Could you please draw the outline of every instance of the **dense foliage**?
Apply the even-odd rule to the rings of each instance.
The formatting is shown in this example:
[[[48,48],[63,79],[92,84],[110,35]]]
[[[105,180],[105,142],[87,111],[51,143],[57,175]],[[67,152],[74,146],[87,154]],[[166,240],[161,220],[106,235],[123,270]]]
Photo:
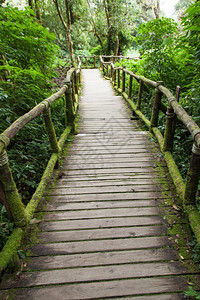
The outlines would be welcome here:
[[[57,45],[61,46],[62,52],[66,57],[70,57],[73,53],[86,55],[95,54],[126,54],[126,51],[134,48],[135,53],[140,53],[142,60],[135,62],[122,62],[126,67],[135,72],[157,81],[161,81],[175,93],[176,85],[181,85],[181,103],[190,115],[200,124],[199,110],[200,42],[200,1],[189,0],[191,1],[179,0],[176,10],[181,10],[179,16],[182,21],[182,25],[169,18],[159,18],[159,9],[153,6],[153,0],[140,1],[112,0],[74,0],[54,0],[36,1],[41,5],[21,10],[1,5],[6,1],[0,0],[0,7],[0,112],[0,133],[4,130],[15,120],[53,92],[55,86],[56,68],[61,61],[58,57],[60,52]],[[38,183],[50,155],[49,146],[41,117],[25,127],[10,144],[8,152],[14,177],[24,202],[26,204]],[[191,150],[191,137],[182,125],[178,125],[174,148],[177,162],[184,176],[187,169],[188,156]],[[56,132],[59,137],[64,121],[63,103],[62,99],[53,106],[53,115],[56,126]],[[12,223],[7,223],[7,217],[4,207],[1,207],[1,219],[2,229],[0,233],[4,238],[1,247],[12,229]],[[148,115],[154,94],[144,95],[142,110]],[[164,115],[159,125],[162,132],[163,130]],[[138,85],[135,81],[133,89],[138,90]],[[71,49],[68,43],[71,38]]]
[[[55,39],[55,35],[49,32],[47,29],[36,22],[34,12],[28,8],[23,11],[16,8],[6,7],[0,7],[0,79],[1,83],[0,90],[0,132],[2,132],[15,120],[20,116],[28,111],[41,101],[52,93],[54,88],[54,77],[59,75],[56,71],[56,66],[60,61],[58,58],[58,46],[54,43]],[[48,139],[44,129],[42,117],[40,117],[28,124],[11,142],[8,148],[9,159],[13,175],[22,198],[23,202],[27,203],[38,184],[50,155]],[[0,240],[1,242],[0,247],[4,244],[5,240],[12,230],[13,225],[7,221],[5,209],[1,206],[1,212],[0,216],[1,220]],[[64,125],[63,104],[62,99],[53,106],[53,114],[58,137],[62,128],[60,124]]]
[[[138,62],[131,61],[127,62],[123,61],[121,64],[136,73],[156,81],[163,81],[166,87],[170,89],[175,94],[177,85],[181,86],[180,102],[188,113],[200,126],[200,102],[199,91],[200,75],[199,71],[200,51],[199,37],[200,32],[199,27],[200,3],[199,1],[192,4],[187,10],[185,16],[182,20],[181,29],[179,25],[171,19],[167,18],[163,18],[155,19],[143,24],[138,27],[138,33],[136,39],[140,53],[142,59]],[[182,174],[185,178],[189,162],[191,151],[192,140],[189,133],[183,125],[179,124],[177,126],[174,148],[174,156]],[[150,108],[153,102],[153,90],[152,94],[144,96],[142,107],[143,112],[150,118]],[[161,114],[159,128],[163,133],[165,118]],[[134,90],[138,91],[138,84],[134,81]]]

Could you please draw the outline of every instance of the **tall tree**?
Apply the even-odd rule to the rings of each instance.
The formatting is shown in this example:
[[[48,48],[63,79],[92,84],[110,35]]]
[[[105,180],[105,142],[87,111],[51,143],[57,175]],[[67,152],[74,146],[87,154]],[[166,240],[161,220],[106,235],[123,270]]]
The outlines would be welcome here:
[[[155,16],[155,18],[159,18],[160,16],[160,0],[154,0],[153,7],[154,12]]]
[[[58,14],[63,26],[66,31],[66,34],[68,43],[68,47],[71,59],[73,65],[75,65],[75,60],[74,56],[73,43],[71,35],[71,15],[70,2],[69,0],[65,0],[66,18],[66,22],[61,11],[61,9],[59,5],[58,0],[53,0],[53,1],[55,4]]]

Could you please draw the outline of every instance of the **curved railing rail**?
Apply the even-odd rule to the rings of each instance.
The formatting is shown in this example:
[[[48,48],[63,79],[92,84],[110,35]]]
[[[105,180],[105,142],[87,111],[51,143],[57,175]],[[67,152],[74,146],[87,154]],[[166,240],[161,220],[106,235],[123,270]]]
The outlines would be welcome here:
[[[0,200],[6,208],[10,219],[14,222],[15,228],[13,232],[0,254],[0,272],[4,269],[15,254],[23,236],[24,230],[29,223],[42,197],[46,187],[55,167],[59,166],[59,161],[60,153],[69,134],[75,132],[75,119],[78,107],[78,99],[80,91],[81,73],[81,62],[79,59],[77,69],[73,68],[69,70],[60,90],[48,98],[44,100],[28,112],[19,118],[0,135]],[[28,205],[24,207],[17,189],[9,164],[6,148],[11,140],[27,123],[41,115],[43,113],[45,127],[48,137],[52,154],[39,184]],[[58,141],[56,136],[53,122],[51,116],[51,105],[65,94],[65,110],[66,114],[65,121],[65,129]]]
[[[194,233],[200,245],[200,214],[196,204],[198,186],[200,175],[200,128],[181,106],[178,101],[180,91],[180,87],[177,87],[177,93],[176,98],[163,84],[163,82],[156,82],[141,76],[137,75],[123,67],[115,67],[112,61],[105,62],[103,56],[100,56],[100,68],[105,76],[110,79],[111,79],[112,83],[117,91],[122,94],[135,114],[140,117],[154,134],[158,141],[177,191],[181,200],[179,204],[187,215]],[[187,174],[186,183],[184,183],[183,179],[174,160],[172,154],[176,120],[183,123],[190,133],[194,142],[191,152],[192,152],[191,156],[190,165]],[[142,98],[142,94],[146,85],[155,88],[155,97],[150,120],[140,111]],[[161,133],[158,128],[159,114],[160,110],[166,114],[166,122],[164,136]],[[132,97],[132,90],[133,78],[139,83],[138,97],[136,105],[131,99]],[[161,100],[163,95],[167,98],[168,102],[167,107]],[[125,85],[126,76],[129,76],[128,90]]]

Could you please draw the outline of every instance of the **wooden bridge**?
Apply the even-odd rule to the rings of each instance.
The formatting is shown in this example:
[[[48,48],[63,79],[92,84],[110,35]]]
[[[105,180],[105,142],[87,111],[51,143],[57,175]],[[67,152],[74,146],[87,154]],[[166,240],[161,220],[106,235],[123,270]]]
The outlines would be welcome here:
[[[103,78],[98,69],[82,70],[83,80],[83,91],[80,100],[80,121],[79,130],[74,139],[65,158],[56,184],[45,187],[45,194],[46,202],[41,204],[34,217],[44,211],[44,216],[38,226],[37,241],[30,249],[30,254],[21,273],[12,279],[6,276],[2,282],[0,299],[76,299],[136,299],[140,300],[149,299],[184,299],[184,293],[188,287],[188,283],[197,279],[198,269],[194,267],[190,268],[189,256],[187,244],[187,236],[184,231],[187,226],[186,218],[180,214],[179,209],[176,203],[177,193],[169,177],[166,162],[162,159],[159,148],[152,139],[152,134],[139,128],[136,115],[131,117],[131,113],[121,96],[116,96],[111,83]],[[174,234],[173,226],[177,227]]]

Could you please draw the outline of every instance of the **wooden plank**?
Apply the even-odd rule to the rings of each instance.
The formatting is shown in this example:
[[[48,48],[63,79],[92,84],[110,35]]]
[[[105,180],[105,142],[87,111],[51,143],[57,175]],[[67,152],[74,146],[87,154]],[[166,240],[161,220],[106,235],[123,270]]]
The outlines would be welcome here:
[[[168,293],[184,292],[187,288],[187,283],[188,277],[172,277],[150,278],[123,280],[117,280],[102,282],[73,284],[69,284],[58,286],[51,286],[40,288],[29,288],[17,290],[15,292],[15,299],[21,299],[19,300],[27,299],[36,300],[40,299],[45,300],[49,300],[50,294],[52,299],[71,300],[97,299],[102,298],[115,297],[132,296],[140,294],[146,295],[149,294],[154,294],[155,296],[159,296],[155,294]]]
[[[82,229],[88,229],[116,227],[125,227],[141,225],[140,226],[150,225],[154,225],[163,224],[163,220],[161,216],[149,216],[143,217],[145,216],[141,217],[130,217],[116,218],[118,217],[112,218],[94,219],[78,220],[58,221],[54,221],[42,222],[39,226],[40,230],[47,231],[65,230]]]
[[[8,282],[3,285],[4,288],[26,287],[48,285],[60,284],[81,282],[85,282],[107,280],[135,278],[140,277],[160,276],[179,275],[188,273],[188,269],[179,262],[154,262],[153,264],[145,263],[131,264],[92,267],[88,268],[87,267],[83,268],[69,269],[64,269],[44,271],[32,272],[25,273],[21,274],[20,279],[12,282],[11,284]]]
[[[72,210],[89,209],[93,209],[112,208],[139,207],[149,207],[156,206],[161,203],[160,201],[155,199],[156,200],[138,200],[120,201],[116,201],[88,202],[75,202],[74,204],[74,201],[65,203],[59,202],[52,202],[52,201],[46,205],[44,209],[43,204],[39,211],[44,211],[44,210],[48,212],[51,211],[61,211]]]
[[[84,201],[90,201],[88,202],[95,201],[99,201],[122,200],[132,200],[145,199],[164,198],[169,195],[169,191],[163,192],[149,192],[127,193],[112,193],[94,194],[90,194],[74,195],[60,195],[58,190],[57,194],[51,196],[51,198],[55,201],[59,201],[66,202],[74,200],[72,201],[79,201],[77,202]]]
[[[149,236],[147,237],[154,236],[162,236],[167,234],[167,230],[166,226],[155,226],[141,227],[137,227],[115,228],[98,229],[67,231],[40,232],[38,236],[41,243],[52,242],[67,242],[71,241],[92,240],[118,238],[127,238]]]
[[[101,218],[118,217],[122,217],[127,216],[125,217],[144,216],[151,216],[160,215],[164,214],[162,208],[154,207],[145,207],[141,208],[125,208],[103,209],[98,209],[84,210],[53,212],[47,212],[44,216],[44,220],[60,220],[81,219],[92,219]]]
[[[96,168],[86,169],[80,168],[76,170],[71,170],[67,168],[63,168],[63,171],[67,173],[66,174],[70,176],[71,175],[91,175],[110,174],[120,174],[124,173],[133,174],[133,175],[137,173],[138,174],[142,174],[146,173],[153,174],[157,172],[158,171],[154,169],[156,168],[148,167],[140,167],[142,168],[136,167],[118,168],[103,168],[103,167],[100,169],[94,169]]]
[[[63,180],[67,180],[67,182],[72,182],[76,181],[78,183],[81,181],[88,181],[86,182],[95,181],[102,181],[103,183],[107,181],[111,181],[114,182],[118,180],[125,182],[128,180],[134,181],[144,179],[150,179],[156,182],[158,181],[156,180],[161,180],[161,181],[167,178],[167,176],[159,179],[159,177],[157,173],[151,174],[147,173],[131,174],[121,173],[123,174],[115,174],[91,175],[87,175],[85,176],[84,174],[76,176],[70,176],[66,174],[63,170],[63,172],[61,172],[59,178],[58,177],[59,182],[63,177]]]
[[[79,157],[75,159],[77,160],[70,159],[66,160],[65,165],[84,164],[93,164],[93,163],[97,164],[99,163],[104,164],[108,164],[115,163],[115,164],[119,163],[119,161],[124,164],[134,164],[138,163],[138,157],[132,158],[126,157],[122,159],[120,157],[116,157],[106,158],[101,157],[101,161],[97,158],[99,157],[92,156],[89,161],[86,161],[84,157]],[[139,162],[141,162],[140,167],[144,162],[148,162],[154,165],[157,163],[156,159],[152,156],[142,156],[144,157],[140,157]]]
[[[159,248],[155,249],[146,249],[138,250],[102,252],[93,253],[73,254],[62,255],[46,256],[32,257],[28,260],[27,264],[26,269],[36,270],[55,269],[62,268],[60,269],[67,268],[81,267],[92,266],[99,266],[117,264],[149,262],[167,261],[174,260],[178,260],[178,257],[174,249],[168,248]]]
[[[109,240],[86,241],[72,242],[55,243],[47,244],[40,244],[34,245],[31,249],[34,255],[49,255],[62,254],[83,253],[109,251],[130,250],[148,248],[154,248],[154,249],[162,247],[167,247],[171,245],[171,240],[167,237],[163,236],[161,237],[155,237],[129,238]]]
[[[119,186],[123,186],[142,185],[149,185],[154,184],[152,185],[158,184],[156,185],[161,185],[161,183],[165,183],[166,185],[166,179],[151,178],[145,179],[132,179],[134,178],[127,180],[129,179],[119,180],[108,180],[110,179],[104,180],[92,180],[83,182],[79,181],[69,182],[68,178],[63,176],[58,180],[58,182],[55,187],[55,188],[59,187],[72,188],[90,187],[94,187]]]
[[[56,194],[63,195],[61,194],[68,195],[73,195],[94,194],[98,194],[119,193],[131,193],[147,191],[153,191],[151,192],[158,191],[165,191],[168,189],[159,185],[138,185],[133,184],[129,186],[119,186],[89,187],[83,187],[77,188],[79,187],[69,188],[61,187],[59,186],[55,188],[49,189],[51,195],[58,195]]]
[[[92,169],[113,168],[125,168],[140,167],[138,168],[145,167],[155,167],[157,166],[155,162],[151,161],[135,162],[112,162],[104,162],[100,157],[96,159],[91,159],[85,162],[78,164],[68,164],[66,161],[63,165],[63,167],[68,169],[68,170],[87,169]]]

